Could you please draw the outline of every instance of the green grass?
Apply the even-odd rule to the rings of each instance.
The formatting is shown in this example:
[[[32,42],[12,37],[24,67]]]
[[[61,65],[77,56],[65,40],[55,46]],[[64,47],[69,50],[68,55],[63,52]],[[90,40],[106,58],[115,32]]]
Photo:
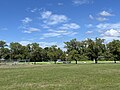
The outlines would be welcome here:
[[[51,64],[44,64],[42,65],[11,65],[5,66],[7,65],[1,65],[0,68],[0,90],[120,90],[120,64],[77,64],[79,65],[71,64],[55,64],[57,65]]]

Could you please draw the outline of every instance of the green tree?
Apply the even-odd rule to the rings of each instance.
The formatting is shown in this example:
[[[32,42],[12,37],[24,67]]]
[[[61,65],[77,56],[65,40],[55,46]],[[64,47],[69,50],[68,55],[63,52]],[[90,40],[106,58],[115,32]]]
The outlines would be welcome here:
[[[22,45],[20,43],[16,42],[12,42],[11,44],[10,42],[10,47],[11,55],[11,59],[16,59],[14,60],[22,59],[22,51],[23,53]]]
[[[27,46],[23,46],[22,45],[21,50],[22,59],[30,59],[29,56],[30,58],[29,52],[29,48]]]
[[[67,59],[66,52],[62,52],[61,56],[60,57],[61,60],[64,61]]]
[[[54,61],[55,65],[58,58],[59,60],[62,54],[62,50],[61,49],[56,46],[58,45],[54,45],[50,47],[49,46],[47,54],[51,61]]]
[[[107,45],[108,49],[112,55],[114,59],[114,63],[116,63],[117,60],[120,60],[120,40],[113,40],[113,41],[108,43]]]
[[[74,60],[75,60],[76,64],[77,64],[78,59],[79,61],[80,56],[78,52],[79,51],[73,50],[71,50],[68,54],[68,60],[71,60],[69,61]]]
[[[77,39],[73,39],[68,42],[65,42],[64,41],[65,45],[66,50],[67,48],[68,60],[75,60],[76,62],[77,65],[78,58],[79,60],[81,53],[82,55],[84,50],[82,49],[84,48],[82,43],[76,40]]]
[[[9,49],[4,47],[8,46],[7,45],[5,41],[0,41],[0,60],[2,58],[6,59],[9,55]]]
[[[5,41],[0,41],[0,48],[4,48],[6,45],[7,47],[7,45]]]
[[[29,44],[27,45],[29,53],[30,61],[34,61],[34,64],[36,64],[36,62],[42,61],[42,48],[38,46],[40,45],[37,43],[31,43],[33,44]]]
[[[65,47],[67,50],[68,53],[70,51],[73,50],[79,51],[80,47],[79,45],[80,45],[78,41],[75,39],[73,39],[68,42],[63,42],[65,43]]]
[[[96,64],[98,60],[98,57],[102,55],[105,51],[105,44],[102,43],[104,43],[104,39],[96,38],[95,41],[94,41],[90,39],[86,40],[88,48],[87,46],[87,53],[86,53],[88,57],[92,60],[96,60],[95,61]]]
[[[49,48],[50,47],[45,47],[42,52],[42,55],[43,61],[49,61],[50,59],[49,54],[48,56]]]
[[[104,54],[103,53],[104,58],[106,61],[110,61],[114,60],[114,55],[110,52],[111,51],[107,48]]]
[[[6,60],[10,59],[10,50],[7,48],[1,48],[2,55],[2,59],[3,58]]]

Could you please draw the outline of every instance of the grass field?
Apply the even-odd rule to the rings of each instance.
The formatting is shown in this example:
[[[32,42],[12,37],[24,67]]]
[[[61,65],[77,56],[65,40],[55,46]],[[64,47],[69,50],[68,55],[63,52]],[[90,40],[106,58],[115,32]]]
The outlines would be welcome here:
[[[80,64],[76,65],[74,64],[55,64],[57,65],[51,64],[46,64],[44,65],[11,65],[5,66],[7,65],[1,65],[0,68],[0,90],[120,90],[120,64]]]

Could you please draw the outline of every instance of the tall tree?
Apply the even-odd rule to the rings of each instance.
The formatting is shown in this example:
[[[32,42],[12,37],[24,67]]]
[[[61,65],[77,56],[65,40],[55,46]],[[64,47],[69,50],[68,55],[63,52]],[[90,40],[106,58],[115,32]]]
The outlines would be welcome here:
[[[11,59],[15,59],[16,61],[18,59],[22,59],[22,51],[23,53],[22,45],[20,43],[16,42],[12,42],[11,44],[10,42],[10,47],[11,55]]]
[[[0,48],[4,48],[6,45],[7,47],[7,45],[5,41],[0,41]]]
[[[42,57],[43,61],[49,61],[50,59],[49,55],[48,57],[49,47],[45,47],[42,51]]]
[[[95,63],[97,63],[98,59],[98,57],[102,55],[103,52],[104,54],[105,46],[103,43],[104,43],[104,39],[96,38],[95,41],[94,41],[90,39],[86,40],[88,46],[87,49],[87,55],[91,60],[95,60]]]
[[[65,47],[67,50],[68,53],[69,51],[74,50],[79,51],[79,42],[75,39],[73,39],[68,42],[63,42],[65,43]]]
[[[71,50],[68,55],[68,60],[71,60],[69,61],[74,60],[75,60],[76,64],[77,64],[78,59],[79,61],[80,56],[78,52],[79,51],[73,50]]]
[[[113,56],[114,58],[114,62],[115,64],[117,60],[120,60],[120,40],[113,40],[113,41],[108,43],[107,45],[108,49]]]
[[[58,58],[59,60],[62,54],[62,50],[61,49],[56,46],[58,45],[54,45],[50,47],[49,48],[47,54],[50,59],[50,60],[54,61],[55,65]]]
[[[6,48],[5,48],[7,45],[5,41],[0,41],[0,58],[4,58],[4,60],[7,55],[8,57],[9,50]],[[8,51],[8,52],[7,53],[7,51]]]
[[[64,42],[65,44],[65,48],[67,49],[68,59],[71,60],[75,60],[76,62],[77,65],[77,61],[79,58],[81,53],[84,53],[80,50],[83,50],[82,45],[83,44],[75,39],[73,39],[68,42]]]
[[[10,59],[10,50],[7,48],[1,48],[2,55],[2,59],[3,58],[6,60]]]
[[[67,55],[65,51],[64,52],[63,51],[60,57],[60,58],[62,61],[66,61],[67,59]]]
[[[37,43],[31,43],[33,44],[28,44],[27,46],[29,50],[29,55],[30,53],[29,57],[30,55],[30,60],[35,62],[33,63],[36,64],[36,62],[41,61],[42,61],[42,48],[38,46],[40,45]]]

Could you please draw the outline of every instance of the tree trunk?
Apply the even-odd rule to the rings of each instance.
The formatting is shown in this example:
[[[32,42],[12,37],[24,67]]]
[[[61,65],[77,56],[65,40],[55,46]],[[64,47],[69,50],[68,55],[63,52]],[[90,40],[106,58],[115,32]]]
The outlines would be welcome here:
[[[54,61],[54,64],[56,64],[56,61]]]
[[[95,64],[99,63],[97,62],[97,58],[95,58]]]
[[[75,60],[76,62],[77,65],[77,60]]]
[[[116,63],[116,60],[114,60],[114,63]]]
[[[34,58],[34,64],[36,64],[36,58]]]

